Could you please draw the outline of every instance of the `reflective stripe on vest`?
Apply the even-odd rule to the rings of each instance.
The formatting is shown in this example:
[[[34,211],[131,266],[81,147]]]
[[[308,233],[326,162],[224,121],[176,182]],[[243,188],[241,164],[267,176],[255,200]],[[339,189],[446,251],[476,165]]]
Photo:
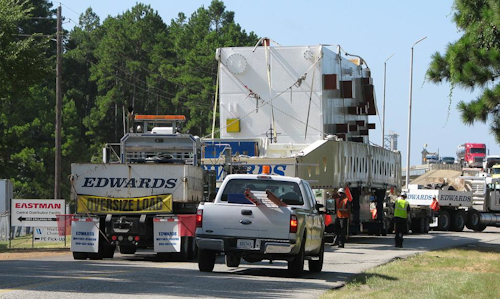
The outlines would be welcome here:
[[[342,199],[344,200],[337,200],[337,217],[340,218],[348,218],[349,216],[349,212],[347,208],[347,198]]]
[[[406,200],[402,199],[397,199],[395,203],[395,207],[394,216],[396,217],[405,218],[406,220],[407,216],[407,211],[408,203]]]

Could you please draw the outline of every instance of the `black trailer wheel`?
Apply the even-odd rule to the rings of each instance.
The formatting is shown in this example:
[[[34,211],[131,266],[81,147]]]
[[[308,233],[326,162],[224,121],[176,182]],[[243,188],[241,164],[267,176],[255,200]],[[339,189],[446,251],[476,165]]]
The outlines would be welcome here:
[[[309,260],[308,263],[309,271],[312,272],[321,272],[322,270],[324,258],[324,246],[325,246],[324,242],[322,242],[320,250],[318,257],[318,260]]]
[[[134,247],[124,247],[120,246],[119,249],[120,253],[123,254],[135,254],[136,250],[136,248]]]
[[[73,252],[73,258],[76,260],[86,260],[88,257],[88,253],[86,252]]]
[[[225,262],[227,267],[237,267],[240,265],[241,257],[238,255],[228,255],[226,254],[225,258]]]
[[[480,214],[477,210],[473,209],[469,209],[467,214],[467,220],[466,224],[467,228],[472,229],[470,230],[475,230],[479,227],[480,223]]]
[[[450,219],[451,221],[450,215],[448,211],[441,211],[438,220],[438,224],[437,229],[443,231],[448,231],[450,227]]]
[[[419,224],[420,228],[419,226],[420,233],[428,233],[429,229],[429,224],[428,219],[427,217],[423,217],[421,218],[420,219]]]
[[[215,251],[199,249],[198,254],[198,267],[201,272],[212,272],[215,264],[216,255]]]
[[[475,227],[477,228],[473,230],[476,232],[481,232],[485,230],[487,226],[483,224],[481,224],[477,227]]]
[[[290,277],[297,278],[301,277],[303,273],[304,262],[305,258],[305,252],[304,243],[302,243],[300,250],[297,256],[292,260],[288,261],[288,272]],[[305,240],[305,235],[304,237],[304,242]]]
[[[88,256],[90,260],[102,260],[103,258],[103,254],[100,250],[100,252],[94,253],[88,253]]]
[[[456,211],[452,216],[451,220],[451,230],[458,232],[460,232],[464,229],[466,221],[466,215],[464,211],[458,210],[460,211]]]

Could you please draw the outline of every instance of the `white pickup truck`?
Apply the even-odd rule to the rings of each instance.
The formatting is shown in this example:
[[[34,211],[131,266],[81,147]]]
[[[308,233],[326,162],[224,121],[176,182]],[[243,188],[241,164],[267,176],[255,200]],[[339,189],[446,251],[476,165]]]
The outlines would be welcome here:
[[[200,271],[211,272],[214,267],[216,254],[224,252],[227,267],[238,267],[242,258],[248,262],[259,262],[263,260],[287,260],[290,277],[300,277],[303,272],[305,258],[309,261],[309,271],[314,272],[320,272],[323,266],[324,246],[323,236],[325,228],[323,218],[319,211],[321,205],[317,204],[314,194],[308,182],[299,178],[267,175],[236,174],[227,176],[223,182],[213,202],[200,204],[197,213],[196,242],[199,249],[198,263]]]

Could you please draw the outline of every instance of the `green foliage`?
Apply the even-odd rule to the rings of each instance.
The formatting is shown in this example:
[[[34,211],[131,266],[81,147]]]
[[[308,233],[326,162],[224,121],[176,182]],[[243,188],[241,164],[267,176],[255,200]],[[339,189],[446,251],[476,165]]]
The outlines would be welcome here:
[[[211,128],[217,70],[215,52],[218,47],[254,45],[258,39],[254,32],[247,33],[235,21],[234,12],[227,11],[222,1],[213,0],[208,8],[201,7],[188,17],[181,12],[168,26],[151,6],[139,3],[122,14],[108,17],[102,22],[90,8],[80,16],[79,24],[65,34],[62,79],[63,86],[62,141],[62,177],[66,178],[70,173],[70,163],[99,161],[103,144],[119,141],[128,126],[124,121],[129,105],[139,114],[182,114],[189,119],[185,129],[194,134],[207,134]],[[53,196],[54,181],[55,65],[56,45],[52,40],[56,32],[55,10],[49,0],[0,0],[0,178],[13,179],[16,197],[49,198]],[[69,198],[69,183],[63,180],[62,197]]]
[[[500,90],[497,80],[500,74],[500,0],[455,0],[454,9],[454,21],[463,32],[463,36],[456,42],[448,45],[445,54],[437,53],[433,54],[431,63],[427,72],[427,78],[434,83],[445,81],[449,82],[453,85],[472,90],[479,87],[483,94],[476,99],[469,102],[460,101],[457,107],[461,114],[463,122],[468,125],[473,125],[475,121],[486,122],[490,121],[492,133],[496,136],[497,141],[500,141],[500,136],[497,124],[500,119],[498,107],[500,103]]]

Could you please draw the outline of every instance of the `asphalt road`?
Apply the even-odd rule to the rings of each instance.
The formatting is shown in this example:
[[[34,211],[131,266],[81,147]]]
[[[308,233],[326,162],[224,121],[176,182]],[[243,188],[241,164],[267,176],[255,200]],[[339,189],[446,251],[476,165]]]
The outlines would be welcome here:
[[[0,261],[0,298],[107,298],[190,298],[194,297],[213,298],[317,298],[327,290],[341,286],[351,275],[390,261],[396,258],[406,257],[420,252],[464,245],[474,246],[479,243],[500,244],[500,228],[489,228],[482,233],[466,231],[460,233],[440,232],[418,235],[405,236],[404,249],[394,248],[393,234],[386,237],[355,236],[350,238],[344,249],[327,246],[323,273],[310,273],[306,271],[304,277],[300,279],[287,278],[286,262],[277,261],[272,264],[266,262],[255,264],[242,263],[239,268],[227,268],[220,256],[213,273],[199,273],[196,262],[154,262],[150,255],[139,255],[133,256],[116,254],[115,258],[98,261],[74,261],[70,253],[61,256],[43,257],[32,259]]]

